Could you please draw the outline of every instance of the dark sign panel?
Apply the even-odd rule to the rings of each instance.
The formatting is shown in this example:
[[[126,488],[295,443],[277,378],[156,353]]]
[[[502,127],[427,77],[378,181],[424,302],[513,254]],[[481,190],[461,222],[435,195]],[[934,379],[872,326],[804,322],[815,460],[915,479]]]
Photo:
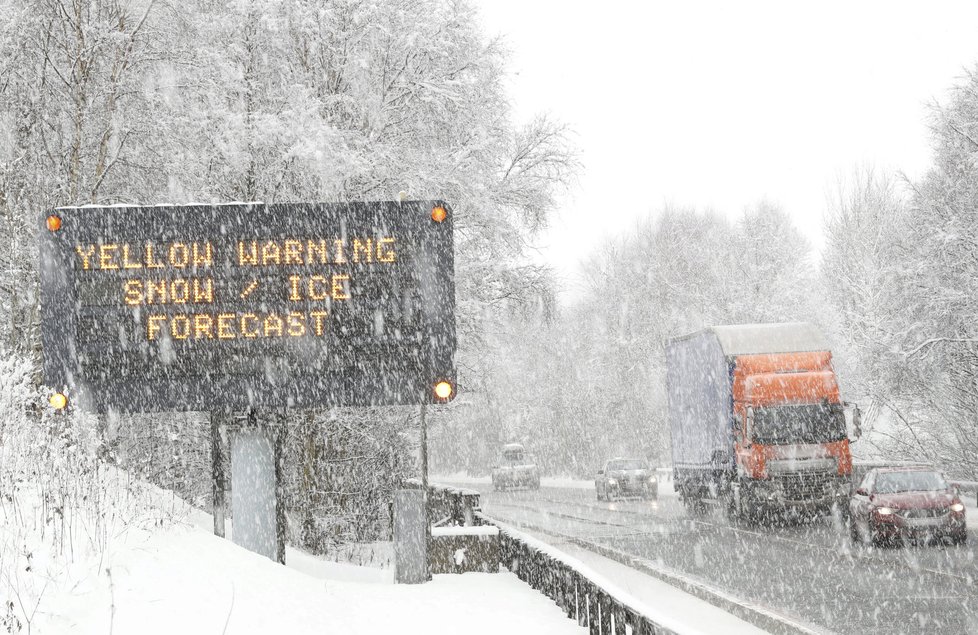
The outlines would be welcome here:
[[[438,400],[432,388],[441,380],[455,385],[455,352],[453,226],[451,208],[439,201],[374,203],[60,208],[41,218],[42,335],[45,383],[89,411],[154,411],[410,404]]]

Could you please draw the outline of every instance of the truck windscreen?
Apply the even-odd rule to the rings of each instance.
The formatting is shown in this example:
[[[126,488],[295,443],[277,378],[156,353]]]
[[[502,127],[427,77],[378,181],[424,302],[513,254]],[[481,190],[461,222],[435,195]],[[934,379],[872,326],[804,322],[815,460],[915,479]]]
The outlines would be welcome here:
[[[837,404],[805,404],[777,407],[759,408],[754,411],[754,441],[762,444],[823,443],[840,440],[846,438],[846,431],[844,414],[841,406]]]

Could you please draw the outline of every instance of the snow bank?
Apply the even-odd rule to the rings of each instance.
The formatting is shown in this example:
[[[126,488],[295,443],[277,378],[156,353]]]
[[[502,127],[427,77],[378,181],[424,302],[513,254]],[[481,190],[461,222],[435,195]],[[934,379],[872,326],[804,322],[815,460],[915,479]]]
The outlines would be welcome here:
[[[290,550],[286,568],[195,528],[183,526],[131,537],[126,548],[113,551],[102,575],[92,574],[77,585],[44,595],[35,624],[37,632],[103,635],[108,632],[145,634],[198,633],[256,634],[277,633],[342,633],[351,635],[385,633],[421,634],[456,631],[479,635],[509,633],[580,634],[586,632],[564,616],[550,600],[532,590],[510,574],[437,575],[430,583],[419,585],[393,585],[388,572],[332,563]]]

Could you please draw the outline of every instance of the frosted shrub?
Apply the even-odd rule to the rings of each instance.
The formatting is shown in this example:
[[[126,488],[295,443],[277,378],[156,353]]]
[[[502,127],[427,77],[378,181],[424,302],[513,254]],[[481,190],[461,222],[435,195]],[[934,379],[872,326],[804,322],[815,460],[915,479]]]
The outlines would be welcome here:
[[[144,486],[130,479],[127,474],[105,465],[98,458],[97,418],[79,413],[58,414],[45,407],[45,397],[32,383],[36,368],[25,358],[0,356],[0,603],[0,626],[12,633],[29,627],[42,597],[70,583],[77,576],[102,573],[113,543],[133,528],[158,525],[173,516],[147,504]]]

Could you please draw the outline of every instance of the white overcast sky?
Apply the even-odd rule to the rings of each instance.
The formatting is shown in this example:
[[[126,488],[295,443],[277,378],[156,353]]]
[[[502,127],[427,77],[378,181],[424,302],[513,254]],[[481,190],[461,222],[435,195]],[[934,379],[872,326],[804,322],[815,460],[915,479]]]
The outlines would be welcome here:
[[[930,160],[926,105],[946,100],[949,88],[978,62],[978,2],[819,1],[809,2],[684,1],[680,2],[580,2],[573,0],[477,0],[487,33],[504,37],[511,54],[509,89],[516,116],[523,121],[541,110],[551,113],[574,128],[585,168],[580,183],[540,242],[543,256],[573,288],[576,264],[608,235],[624,232],[667,203],[713,209],[735,218],[748,205],[765,198],[782,206],[817,248],[822,245],[821,226],[829,189],[861,163],[918,176]]]

